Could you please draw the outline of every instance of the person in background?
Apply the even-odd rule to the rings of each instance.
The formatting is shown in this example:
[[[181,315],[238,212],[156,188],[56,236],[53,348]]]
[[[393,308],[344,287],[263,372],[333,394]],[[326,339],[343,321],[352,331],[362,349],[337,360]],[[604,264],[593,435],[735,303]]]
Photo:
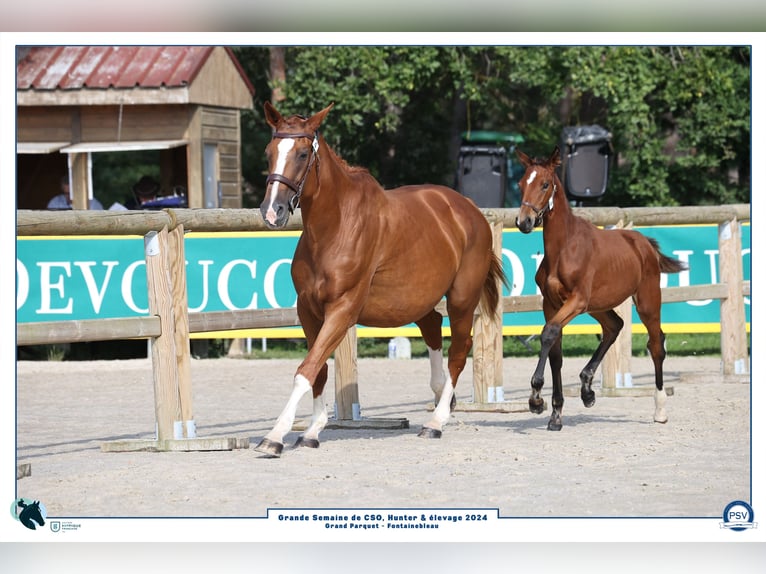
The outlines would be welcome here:
[[[60,180],[61,192],[50,200],[47,205],[47,209],[52,210],[72,210],[72,201],[69,184],[69,179],[67,175],[63,175]],[[89,209],[94,210],[103,210],[103,205],[95,198],[89,199]]]
[[[132,210],[142,209],[143,204],[156,200],[160,189],[158,182],[148,175],[144,175],[140,179],[132,188],[132,196],[125,203],[125,208]]]

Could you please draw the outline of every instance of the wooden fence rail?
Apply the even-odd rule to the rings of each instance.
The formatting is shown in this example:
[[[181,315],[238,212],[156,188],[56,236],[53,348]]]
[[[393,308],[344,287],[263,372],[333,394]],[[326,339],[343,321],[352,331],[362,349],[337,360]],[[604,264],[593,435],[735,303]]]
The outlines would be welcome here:
[[[267,229],[258,211],[243,209],[170,209],[159,212],[68,211],[62,212],[18,210],[17,215],[17,236],[91,235],[141,235],[146,237],[148,271],[154,238],[163,236],[163,254],[157,264],[157,277],[170,277],[170,283],[158,290],[159,306],[150,317],[17,324],[18,345],[151,337],[155,348],[158,340],[166,338],[167,349],[153,354],[158,424],[158,440],[147,447],[153,450],[192,449],[187,443],[180,446],[170,438],[193,438],[193,421],[181,417],[191,412],[188,373],[188,333],[298,325],[296,309],[272,309],[190,313],[177,302],[185,298],[185,277],[183,261],[183,230],[201,232],[262,231]],[[750,220],[750,204],[719,206],[656,208],[598,208],[574,209],[575,213],[600,226],[641,226],[681,224],[717,224],[719,228],[719,284],[662,289],[664,303],[715,298],[721,302],[721,338],[723,370],[725,374],[746,373],[748,363],[743,296],[750,293],[750,283],[743,281],[739,222]],[[483,310],[483,315],[477,314],[474,326],[474,404],[466,406],[471,410],[516,410],[514,405],[490,404],[502,385],[502,313],[541,311],[541,295],[503,297],[497,310]],[[350,421],[358,409],[355,336],[350,331],[349,342],[336,356],[336,390],[336,417]],[[630,349],[629,300],[621,312],[628,315],[622,341],[618,341],[605,359],[602,386],[604,394],[630,393],[632,389],[618,389],[629,377]],[[499,253],[503,227],[514,227],[518,209],[483,209],[483,213],[492,226],[495,236],[495,248]],[[303,229],[299,209],[290,219],[288,230]],[[225,440],[222,448],[239,448],[241,442]],[[190,432],[177,426],[179,420],[188,423]],[[133,445],[118,445],[115,450],[133,450]],[[158,287],[148,278],[150,291]],[[445,314],[443,301],[436,309]],[[198,448],[211,449],[210,443],[206,443]],[[160,413],[167,406],[167,414]]]

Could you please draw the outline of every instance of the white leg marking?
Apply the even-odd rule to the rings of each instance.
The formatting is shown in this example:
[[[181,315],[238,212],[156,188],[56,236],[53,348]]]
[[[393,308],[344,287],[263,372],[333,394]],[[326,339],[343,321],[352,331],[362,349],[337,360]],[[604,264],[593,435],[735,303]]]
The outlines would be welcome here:
[[[295,142],[294,138],[284,138],[279,143],[277,147],[279,153],[278,156],[275,169],[273,173],[279,175],[283,174],[286,164],[288,154],[293,147]],[[271,186],[269,194],[269,203],[266,217],[269,222],[273,224],[276,222],[276,213],[273,207],[276,200],[279,183],[275,181]]]
[[[311,424],[308,429],[304,432],[303,437],[305,439],[317,439],[318,441],[319,434],[324,428],[328,421],[328,416],[324,400],[321,395],[313,400],[313,412]]]
[[[667,397],[665,390],[659,391],[655,389],[655,408],[654,421],[660,423],[666,423],[668,419],[665,408]]]
[[[274,427],[265,437],[271,441],[282,443],[285,434],[290,431],[293,425],[298,404],[301,399],[311,388],[309,381],[303,376],[299,374],[295,376],[293,390],[287,403],[277,420]]]
[[[450,404],[454,391],[452,383],[449,377],[447,376],[443,385],[440,398],[436,406],[431,420],[423,426],[431,429],[441,431],[443,426],[448,422],[450,415]]]
[[[444,385],[446,379],[443,364],[442,349],[435,350],[428,348],[431,372],[430,387],[434,391],[437,403]]]
[[[535,180],[537,174],[536,170],[532,170],[526,182],[528,186],[529,185]]]

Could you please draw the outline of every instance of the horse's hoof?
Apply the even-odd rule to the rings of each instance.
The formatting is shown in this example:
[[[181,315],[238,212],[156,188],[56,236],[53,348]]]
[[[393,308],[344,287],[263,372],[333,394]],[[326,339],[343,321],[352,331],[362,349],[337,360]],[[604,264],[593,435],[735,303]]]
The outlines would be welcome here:
[[[281,443],[264,438],[254,449],[256,451],[266,455],[272,458],[277,458],[281,455],[283,448],[283,444]]]
[[[529,401],[529,409],[531,413],[537,414],[541,414],[545,409],[545,401],[539,397],[538,399],[530,398]]]
[[[595,404],[596,400],[595,392],[591,390],[586,392],[584,390],[581,394],[581,398],[583,403],[586,408],[590,408]]]
[[[301,436],[295,441],[294,448],[300,447],[304,447],[317,449],[320,445],[319,439],[307,439]]]
[[[666,424],[668,421],[668,417],[665,415],[655,415],[654,418],[654,422],[662,424]]]
[[[555,421],[553,420],[548,421],[547,430],[552,431],[560,431],[563,427],[562,423],[560,419]]]
[[[442,434],[441,430],[432,429],[424,426],[418,435],[418,437],[422,438],[437,439],[441,438]]]

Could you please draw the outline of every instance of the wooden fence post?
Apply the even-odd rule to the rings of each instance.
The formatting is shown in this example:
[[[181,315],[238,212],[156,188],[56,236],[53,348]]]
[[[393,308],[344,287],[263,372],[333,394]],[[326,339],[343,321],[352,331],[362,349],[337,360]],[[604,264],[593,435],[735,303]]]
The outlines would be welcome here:
[[[343,429],[355,428],[400,429],[409,427],[408,418],[362,417],[359,397],[357,359],[357,335],[356,326],[352,326],[334,352],[335,378],[335,419],[329,421],[326,428]]]
[[[632,388],[631,362],[632,350],[632,299],[628,298],[614,310],[623,319],[624,325],[615,342],[605,355],[602,364],[602,390],[607,394],[617,388]]]
[[[357,339],[356,326],[352,326],[335,351],[335,407],[337,420],[360,420],[360,413],[358,386],[357,355]]]
[[[181,418],[180,423],[183,427],[174,431],[175,438],[196,438],[196,427],[193,414],[193,407],[191,385],[191,369],[187,285],[185,266],[184,230],[182,225],[177,225],[169,234],[169,263],[172,286],[172,292],[175,350]]]
[[[721,347],[723,375],[744,374],[749,372],[744,302],[742,294],[743,276],[743,270],[741,248],[741,236],[739,221],[735,218],[719,224],[719,264],[720,282],[727,286],[728,296],[720,302]]]
[[[486,309],[482,301],[479,307],[479,315],[474,318],[473,332],[473,370],[474,402],[482,404],[486,403],[503,402],[503,347],[502,328],[503,317],[502,282],[498,280],[498,291],[500,295],[497,305],[494,309]],[[493,251],[499,258],[502,254],[502,239],[503,225],[502,221],[495,221],[490,223],[493,236]]]
[[[174,319],[170,273],[167,262],[168,244],[168,233],[166,227],[159,231],[151,231],[145,235],[145,249],[149,310],[150,314],[159,316],[162,329],[161,335],[152,339],[151,349],[154,385],[156,423],[157,421],[157,439],[160,443],[174,438],[174,423],[181,420],[178,388],[175,335],[173,331]]]

